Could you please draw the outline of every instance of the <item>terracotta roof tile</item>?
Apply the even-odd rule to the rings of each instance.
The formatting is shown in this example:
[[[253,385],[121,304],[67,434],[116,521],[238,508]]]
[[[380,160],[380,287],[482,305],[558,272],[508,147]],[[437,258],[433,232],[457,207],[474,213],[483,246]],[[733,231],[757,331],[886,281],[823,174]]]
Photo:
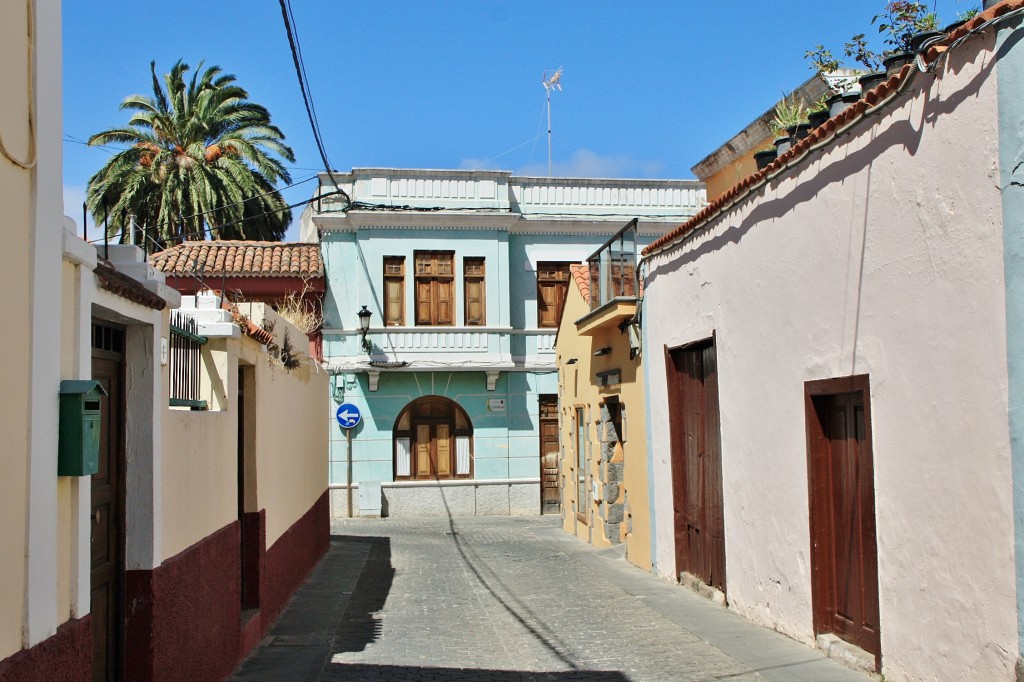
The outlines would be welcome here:
[[[584,300],[589,302],[590,298],[590,275],[589,266],[585,264],[572,264],[570,267],[570,274],[575,282],[578,289]]]
[[[118,296],[155,310],[163,310],[167,304],[163,298],[145,288],[142,283],[116,270],[109,262],[99,259],[94,270],[100,287]]]
[[[150,256],[150,264],[167,274],[186,275],[196,272],[206,276],[259,277],[294,277],[307,278],[322,277],[324,273],[319,244],[224,240],[220,241],[189,241]]]
[[[798,159],[813,146],[828,140],[835,132],[862,116],[866,111],[897,92],[904,82],[910,80],[917,69],[916,64],[911,62],[873,89],[864,94],[862,98],[834,117],[810,132],[808,136],[794,145],[786,152],[766,167],[744,178],[687,221],[657,239],[641,252],[646,256],[688,235],[743,196],[747,188],[757,185],[792,162]],[[964,37],[988,21],[1012,11],[1024,8],[1024,0],[1006,0],[979,14],[947,34],[945,38],[930,46],[923,54],[924,61],[930,64],[947,50],[951,44]]]

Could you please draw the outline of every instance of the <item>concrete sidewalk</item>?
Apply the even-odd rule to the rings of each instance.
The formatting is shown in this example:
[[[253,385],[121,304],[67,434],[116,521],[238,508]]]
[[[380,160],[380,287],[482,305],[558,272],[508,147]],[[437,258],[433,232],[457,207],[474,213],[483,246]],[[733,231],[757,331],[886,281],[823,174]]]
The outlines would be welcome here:
[[[236,671],[235,680],[795,680],[863,682],[872,678],[843,667],[800,643],[755,625],[685,589],[631,566],[615,552],[599,551],[563,533],[553,517],[351,520],[335,526],[330,550],[261,645]]]

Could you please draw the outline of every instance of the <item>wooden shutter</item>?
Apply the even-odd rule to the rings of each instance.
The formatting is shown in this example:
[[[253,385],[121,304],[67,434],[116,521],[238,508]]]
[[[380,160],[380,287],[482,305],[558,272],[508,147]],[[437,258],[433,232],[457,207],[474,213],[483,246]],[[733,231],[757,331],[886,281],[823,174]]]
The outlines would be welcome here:
[[[416,441],[415,445],[416,457],[416,477],[429,477],[431,474],[430,455],[431,439],[431,429],[429,424],[420,424],[416,426]]]
[[[417,279],[415,284],[416,298],[416,325],[433,325],[432,292],[432,281]]]
[[[404,257],[386,256],[384,260],[384,310],[385,326],[401,326],[405,324],[404,311],[405,304],[404,289]]]
[[[439,478],[450,478],[452,474],[451,449],[451,442],[448,424],[436,424],[436,473]]]
[[[415,282],[416,304],[415,317],[417,325],[454,325],[454,319],[454,252],[415,252]]]
[[[538,327],[545,328],[557,327],[560,320],[569,278],[569,263],[541,262],[538,266],[537,274],[538,278],[538,291],[537,295],[538,307]]]
[[[438,280],[434,281],[432,290],[434,311],[433,316],[433,324],[438,325],[452,325],[454,322],[454,312],[453,296],[454,282],[450,279],[446,280]]]
[[[465,320],[466,326],[481,326],[485,324],[485,266],[483,258],[465,258],[464,263]]]

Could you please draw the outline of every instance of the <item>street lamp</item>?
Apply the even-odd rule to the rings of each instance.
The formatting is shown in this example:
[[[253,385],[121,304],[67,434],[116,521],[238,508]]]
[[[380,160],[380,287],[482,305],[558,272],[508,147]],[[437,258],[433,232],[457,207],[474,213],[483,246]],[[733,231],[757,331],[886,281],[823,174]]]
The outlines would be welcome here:
[[[367,339],[367,334],[370,327],[370,321],[372,314],[368,309],[366,305],[363,305],[361,310],[357,313],[359,320],[362,348],[368,354],[371,350],[371,346]]]

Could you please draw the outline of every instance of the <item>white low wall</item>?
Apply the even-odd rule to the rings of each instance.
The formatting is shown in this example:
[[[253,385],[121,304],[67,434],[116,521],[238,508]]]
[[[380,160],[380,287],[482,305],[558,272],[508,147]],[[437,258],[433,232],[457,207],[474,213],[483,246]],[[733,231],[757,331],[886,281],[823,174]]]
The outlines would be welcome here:
[[[540,479],[500,479],[496,480],[466,480],[435,482],[385,482],[381,484],[383,499],[381,516],[399,518],[442,516],[511,516],[540,514]],[[330,488],[331,520],[340,520],[348,517],[348,491],[345,485]],[[352,486],[352,516],[360,516],[358,483]]]

